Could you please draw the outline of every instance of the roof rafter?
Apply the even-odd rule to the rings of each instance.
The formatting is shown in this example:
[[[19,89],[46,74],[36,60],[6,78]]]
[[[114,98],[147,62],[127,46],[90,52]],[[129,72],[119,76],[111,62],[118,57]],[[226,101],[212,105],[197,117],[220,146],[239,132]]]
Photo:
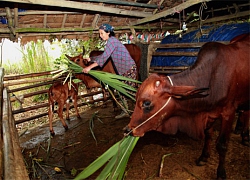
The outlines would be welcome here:
[[[60,0],[52,0],[54,1],[48,0],[5,0],[0,0],[3,1],[17,3],[33,4],[49,6],[62,7],[66,8],[79,9],[89,11],[100,12],[119,15],[123,15],[137,17],[148,17],[152,15],[152,13],[148,13],[137,11],[129,11],[124,9],[120,9],[116,8],[108,7],[103,8],[103,6],[92,4],[81,2],[72,1]]]
[[[131,25],[137,25],[149,22],[155,20],[159,19],[160,18],[165,17],[171,14],[175,14],[174,13],[182,11],[182,10],[199,3],[211,1],[212,0],[187,0],[187,1],[180,4],[172,8],[161,12],[151,16],[147,17],[144,18],[131,23]]]
[[[159,8],[163,8],[163,6],[159,7],[159,6],[154,4],[150,4],[140,3],[127,1],[117,0],[82,0],[80,1],[87,2],[100,2],[108,4],[122,5],[127,6],[139,7],[148,8],[154,8],[152,9]]]

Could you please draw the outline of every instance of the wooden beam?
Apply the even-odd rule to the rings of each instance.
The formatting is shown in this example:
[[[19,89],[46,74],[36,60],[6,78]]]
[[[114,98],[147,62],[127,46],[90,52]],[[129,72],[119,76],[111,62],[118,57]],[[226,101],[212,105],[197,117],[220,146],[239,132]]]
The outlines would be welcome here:
[[[161,7],[161,6],[164,1],[165,0],[161,0],[157,3],[159,3],[158,7],[154,10],[153,14],[156,14],[157,11],[159,11],[159,7]]]
[[[13,21],[12,15],[11,11],[9,7],[5,7],[6,15],[8,23],[8,28],[9,28],[12,35],[15,35],[15,31]]]
[[[44,14],[43,23],[43,27],[46,28],[47,26],[47,14]]]
[[[151,16],[147,17],[144,18],[136,21],[130,24],[133,25],[137,25],[149,22],[155,20],[159,19],[160,18],[165,17],[171,14],[175,14],[174,13],[182,11],[182,10],[194,5],[202,2],[207,2],[212,0],[187,0],[187,1],[176,6],[172,8],[161,12]]]
[[[17,33],[54,33],[65,32],[69,34],[75,32],[83,32],[96,31],[97,33],[98,28],[87,27],[85,28],[81,28],[77,27],[79,28],[16,28],[15,31]],[[145,26],[117,26],[116,29],[117,34],[119,30],[128,30],[132,28],[139,30],[148,30],[149,28],[152,30],[156,30],[160,28],[156,26],[152,27],[154,26],[149,27]],[[167,26],[166,27],[162,27],[162,30],[169,30],[178,28],[178,26],[170,26],[172,27]],[[0,28],[0,36],[2,35],[1,33],[9,33],[9,30],[5,28]]]
[[[81,14],[83,13],[76,12],[60,11],[39,11],[27,10],[29,11],[22,12],[18,12],[19,17],[20,16],[27,15],[37,15],[42,14],[40,15],[48,14],[52,15],[65,14]],[[0,16],[6,16],[6,13],[4,12],[0,12]],[[13,11],[12,14],[13,15],[14,15]]]
[[[18,8],[14,8],[14,26],[15,28],[18,27]]]
[[[80,25],[80,28],[84,27],[83,26],[84,20],[85,22],[86,14],[84,14],[83,13],[82,18]]]
[[[242,11],[244,12],[240,12],[233,14],[223,16],[219,16],[212,18],[207,19],[204,21],[202,21],[202,24],[205,24],[209,23],[218,22],[220,21],[232,19],[240,17],[249,16],[250,18],[250,11]],[[195,23],[191,23],[188,25],[193,26],[198,26],[199,24],[199,22],[193,22]]]
[[[67,14],[64,14],[63,21],[61,27],[62,28],[64,28],[67,17]]]
[[[146,8],[158,8],[158,5],[150,4],[141,3],[126,1],[118,0],[120,1],[116,0],[111,1],[113,0],[83,0],[81,1],[88,2],[96,2],[100,3],[100,2],[108,4],[122,5],[127,6],[139,7]],[[160,7],[163,8],[163,6]]]
[[[17,3],[34,4],[47,6],[60,7],[67,8],[78,9],[88,11],[100,12],[104,13],[120,15],[136,17],[148,17],[152,15],[152,13],[149,13],[137,11],[129,11],[124,9],[120,9],[116,8],[108,7],[103,8],[103,6],[87,3],[71,1],[61,0],[52,0],[54,1],[48,0],[0,0],[10,2]]]
[[[94,28],[92,29],[95,29],[99,20],[100,16],[100,14],[96,14],[94,17],[94,19],[91,26]]]

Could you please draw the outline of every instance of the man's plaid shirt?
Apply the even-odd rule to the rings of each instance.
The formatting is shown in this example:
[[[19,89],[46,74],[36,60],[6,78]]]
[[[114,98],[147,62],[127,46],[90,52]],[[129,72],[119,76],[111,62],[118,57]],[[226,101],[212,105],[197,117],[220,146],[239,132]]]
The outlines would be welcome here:
[[[119,74],[122,75],[132,68],[131,67],[134,65],[135,65],[135,61],[133,60],[125,46],[115,37],[113,36],[111,36],[107,41],[104,51],[101,55],[92,57],[90,57],[92,62],[93,61],[95,62],[101,67],[102,67],[110,56],[111,56],[112,59],[114,63]]]

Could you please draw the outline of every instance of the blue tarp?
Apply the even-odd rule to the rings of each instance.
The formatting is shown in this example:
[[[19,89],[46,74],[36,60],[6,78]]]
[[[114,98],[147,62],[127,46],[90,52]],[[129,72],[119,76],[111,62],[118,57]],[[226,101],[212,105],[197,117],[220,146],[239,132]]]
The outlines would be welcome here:
[[[183,35],[181,39],[180,39],[178,35],[171,35],[166,37],[162,40],[161,44],[178,43],[187,43],[192,42],[190,43],[199,42],[224,41],[229,41],[235,37],[242,34],[250,32],[250,23],[243,23],[239,24],[226,24],[222,26],[218,27],[214,26],[204,26],[201,28],[203,33],[202,37],[197,37],[197,34],[199,34],[199,30],[197,30],[184,34]],[[192,57],[182,56],[179,57],[175,56],[152,56],[151,66],[189,66],[193,64],[196,60],[196,57]],[[183,49],[177,48],[179,49],[161,49],[157,50],[157,52],[170,51],[177,51],[175,50],[189,52],[195,51],[199,51],[199,48],[187,48]]]

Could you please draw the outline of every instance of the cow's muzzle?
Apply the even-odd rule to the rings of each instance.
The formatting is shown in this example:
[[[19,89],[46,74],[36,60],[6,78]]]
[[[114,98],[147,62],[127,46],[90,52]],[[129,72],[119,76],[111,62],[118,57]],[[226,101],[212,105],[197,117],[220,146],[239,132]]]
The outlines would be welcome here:
[[[133,131],[127,124],[127,126],[123,128],[124,134],[126,136],[130,135],[133,136]]]

